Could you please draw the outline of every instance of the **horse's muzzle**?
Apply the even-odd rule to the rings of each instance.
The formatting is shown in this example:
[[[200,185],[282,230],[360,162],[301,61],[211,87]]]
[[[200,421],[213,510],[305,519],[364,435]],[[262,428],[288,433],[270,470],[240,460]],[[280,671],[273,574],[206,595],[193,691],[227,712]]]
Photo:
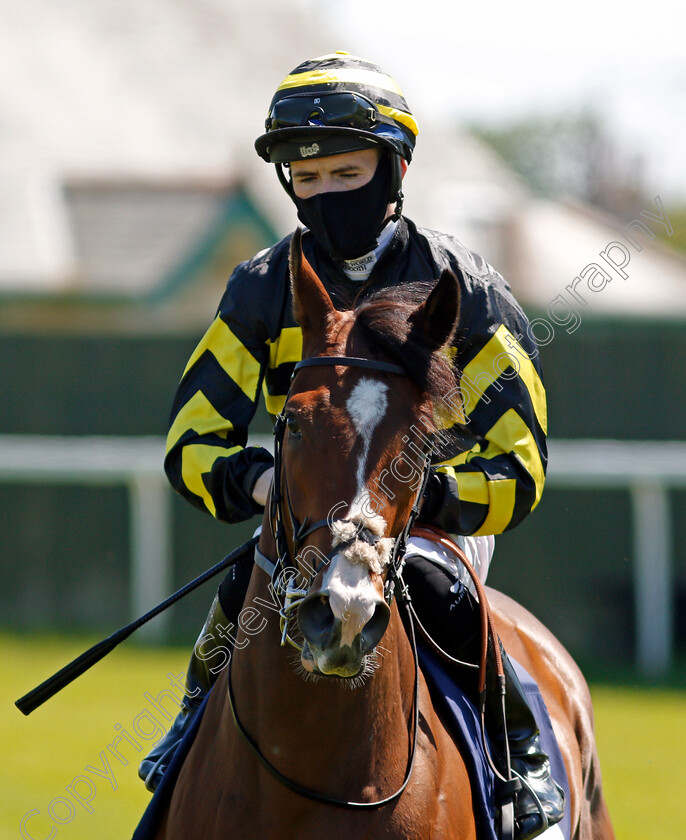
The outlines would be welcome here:
[[[353,638],[344,643],[343,639],[350,634],[345,632],[344,620],[337,618],[331,609],[328,592],[324,591],[309,594],[298,607],[298,624],[320,673],[348,677],[354,677],[362,670],[364,657],[374,649],[384,635],[390,619],[390,609],[382,598],[376,603],[371,617]]]

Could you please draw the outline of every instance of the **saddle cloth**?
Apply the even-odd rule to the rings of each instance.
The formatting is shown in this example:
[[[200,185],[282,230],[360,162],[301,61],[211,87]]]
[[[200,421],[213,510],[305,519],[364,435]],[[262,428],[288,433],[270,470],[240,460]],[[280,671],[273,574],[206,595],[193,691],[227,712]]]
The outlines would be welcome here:
[[[440,711],[444,723],[460,747],[471,778],[473,806],[479,840],[499,840],[495,826],[495,778],[486,760],[481,740],[479,716],[475,707],[451,678],[449,671],[437,657],[419,644],[420,665],[427,681],[434,703]],[[207,701],[206,697],[189,727],[133,835],[131,840],[151,840],[164,809],[170,798],[180,769],[198,730]],[[565,801],[569,803],[569,785],[563,760],[552,727],[546,706],[535,681],[516,661],[512,660],[540,728],[542,746],[550,758],[552,775],[565,792]],[[567,809],[563,820],[540,836],[544,840],[569,840],[571,820]]]
[[[476,708],[457,685],[442,661],[418,641],[418,648],[420,664],[429,688],[435,708],[439,711],[444,724],[460,748],[471,779],[473,807],[479,840],[499,840],[496,829],[495,777],[486,758],[481,738],[480,719]],[[567,774],[546,706],[536,682],[520,664],[510,657],[530,704],[540,730],[542,748],[550,758],[552,776],[564,790],[565,802],[569,802],[570,793]],[[567,807],[563,819],[539,836],[539,840],[570,840],[571,830],[571,819]]]

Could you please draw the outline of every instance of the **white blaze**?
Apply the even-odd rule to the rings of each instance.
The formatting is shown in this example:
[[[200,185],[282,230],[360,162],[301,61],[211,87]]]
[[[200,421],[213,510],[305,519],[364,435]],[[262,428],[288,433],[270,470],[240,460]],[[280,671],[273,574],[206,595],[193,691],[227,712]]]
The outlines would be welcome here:
[[[323,581],[323,588],[329,591],[329,605],[335,617],[342,622],[341,645],[351,645],[357,635],[372,617],[379,598],[370,580],[368,568],[362,565],[352,564],[339,553],[331,563]]]
[[[372,617],[379,598],[370,578],[370,564],[363,562],[352,562],[346,555],[349,550],[335,555],[325,575],[322,587],[329,591],[329,602],[333,615],[343,623],[341,645],[349,645]],[[362,444],[356,469],[357,494],[349,509],[347,519],[351,519],[358,511],[366,497],[365,481],[367,461],[373,434],[387,411],[387,387],[384,383],[363,377],[354,387],[346,403],[347,410]],[[364,544],[364,549],[376,554],[375,550]],[[384,554],[389,551],[384,544]]]
[[[346,403],[348,413],[362,442],[362,450],[359,456],[356,475],[357,481],[357,492],[360,496],[364,489],[365,468],[373,433],[385,414],[388,403],[386,393],[388,388],[384,383],[367,378],[362,378],[353,389]]]

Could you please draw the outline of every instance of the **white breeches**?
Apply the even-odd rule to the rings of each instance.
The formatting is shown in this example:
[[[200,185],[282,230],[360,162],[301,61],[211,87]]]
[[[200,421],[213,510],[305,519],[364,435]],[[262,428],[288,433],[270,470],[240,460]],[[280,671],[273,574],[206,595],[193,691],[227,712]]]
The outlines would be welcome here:
[[[476,597],[476,590],[467,570],[451,551],[440,544],[421,537],[409,537],[406,555],[414,555],[418,554],[449,571],[456,580],[468,587],[472,594]],[[485,583],[495,546],[495,537],[491,535],[483,536],[473,536],[451,535],[463,550],[482,583]]]

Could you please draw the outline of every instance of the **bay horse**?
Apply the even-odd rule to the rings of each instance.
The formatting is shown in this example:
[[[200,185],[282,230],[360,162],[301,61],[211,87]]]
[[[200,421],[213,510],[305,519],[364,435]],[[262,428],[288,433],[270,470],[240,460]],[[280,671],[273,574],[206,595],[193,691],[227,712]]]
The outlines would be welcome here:
[[[416,511],[421,490],[418,456],[428,456],[422,431],[434,422],[435,401],[456,382],[444,349],[459,320],[459,283],[446,271],[432,290],[408,305],[409,293],[364,301],[356,310],[338,311],[302,252],[299,231],[292,240],[290,262],[295,316],[303,331],[303,362],[298,364],[277,428],[274,479],[248,591],[233,656],[211,692],[195,741],[183,764],[156,837],[167,840],[297,840],[379,840],[470,840],[477,837],[469,777],[462,757],[435,709],[395,599],[390,598],[401,545]],[[566,766],[571,794],[568,807],[575,840],[610,840],[614,837],[602,792],[590,696],[581,672],[557,640],[527,611],[503,595],[489,589],[491,607],[505,648],[539,681]],[[395,342],[402,361],[388,349]]]

